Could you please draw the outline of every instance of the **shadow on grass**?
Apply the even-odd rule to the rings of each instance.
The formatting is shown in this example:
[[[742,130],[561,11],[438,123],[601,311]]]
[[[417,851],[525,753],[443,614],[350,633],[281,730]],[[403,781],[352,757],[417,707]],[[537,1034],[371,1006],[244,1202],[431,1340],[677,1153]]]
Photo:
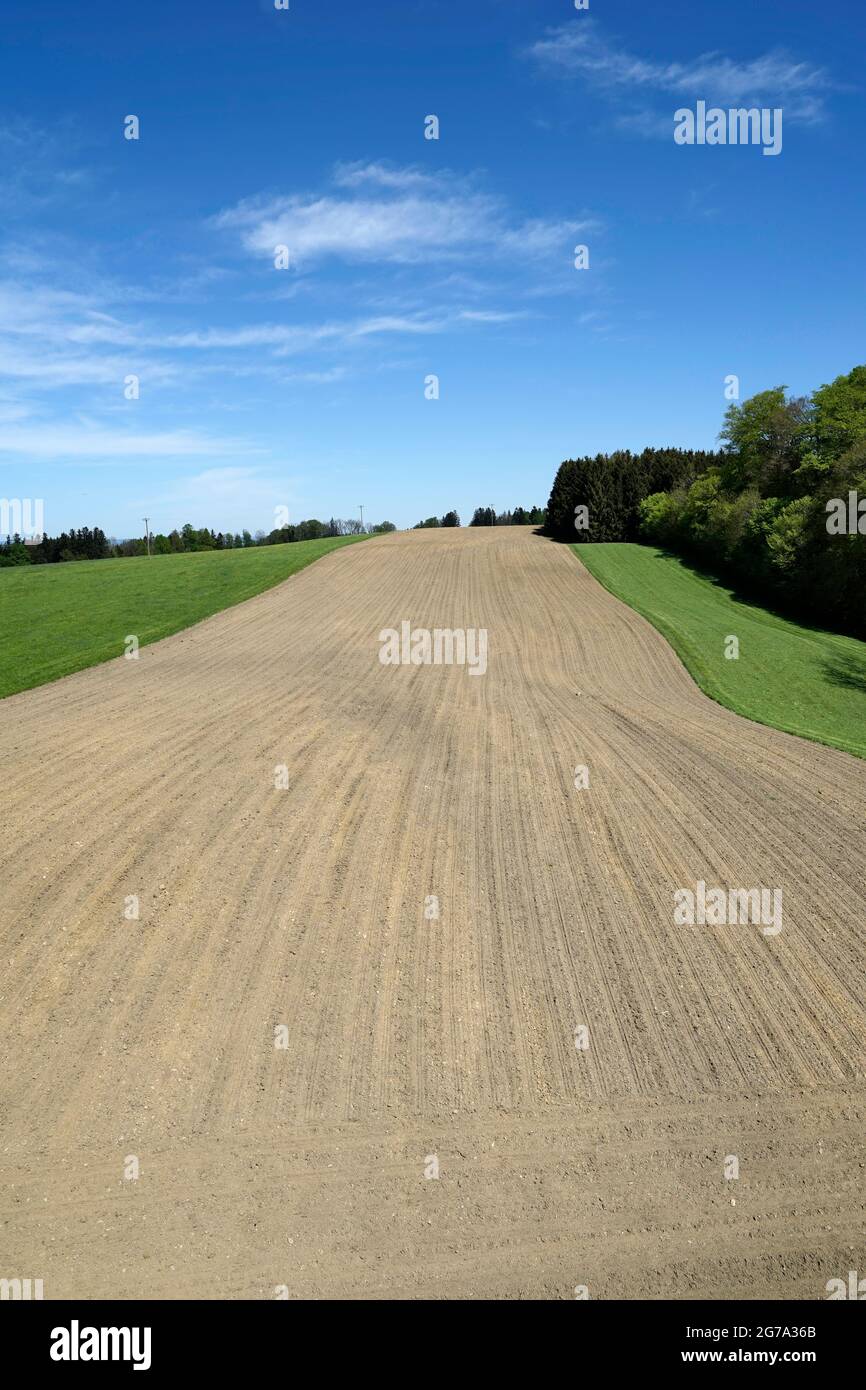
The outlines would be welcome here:
[[[725,595],[735,604],[761,610],[804,631],[827,636],[844,636],[862,643],[865,639],[840,623],[836,625],[816,622],[798,612],[795,605],[787,605],[758,587],[752,588],[737,579],[705,566],[700,561],[659,545],[637,541],[624,544],[637,544],[648,550],[657,550],[659,560],[674,560],[686,571],[706,581]],[[847,665],[857,667],[859,657],[839,657],[837,662],[828,662],[826,674],[832,681],[831,668],[838,671],[835,683],[857,689],[865,688],[859,682],[863,675],[861,670],[843,670]]]
[[[822,669],[825,677],[832,685],[866,694],[866,658],[849,655],[839,655],[828,661],[824,662]]]
[[[798,610],[795,603],[786,603],[757,585],[751,586],[729,575],[725,575],[716,570],[705,567],[693,557],[685,558],[673,551],[661,550],[663,557],[677,560],[685,569],[702,578],[729,597],[732,603],[762,610],[805,631],[824,636],[844,636],[860,642],[864,640],[841,623],[826,622],[822,623],[811,619]],[[861,658],[852,655],[838,658],[837,663],[840,669],[847,664],[852,664],[856,667]],[[828,676],[834,662],[826,663]]]

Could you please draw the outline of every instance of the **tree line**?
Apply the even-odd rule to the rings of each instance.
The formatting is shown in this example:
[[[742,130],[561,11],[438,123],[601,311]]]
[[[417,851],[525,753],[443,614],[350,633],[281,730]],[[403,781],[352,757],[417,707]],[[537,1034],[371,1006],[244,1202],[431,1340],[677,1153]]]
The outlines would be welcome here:
[[[234,533],[195,528],[189,523],[168,533],[150,533],[150,550],[152,555],[236,549],[364,533],[379,534],[396,530],[395,524],[387,521],[363,528],[358,520],[332,518],[327,522],[311,519],[277,528],[268,533],[260,530],[253,534],[245,529]],[[0,567],[25,564],[53,563],[92,559],[118,558],[147,555],[147,541],[144,537],[121,540],[109,539],[100,527],[83,527],[62,532],[57,537],[43,536],[38,544],[25,543],[19,535],[8,536],[0,546]]]
[[[584,543],[638,540],[641,502],[650,494],[688,485],[718,461],[717,453],[670,448],[648,448],[638,455],[626,450],[566,460],[561,464],[554,480],[547,508],[546,533],[558,539]]]
[[[509,510],[497,513],[493,507],[478,508],[474,511],[470,526],[534,525],[541,526],[545,523],[546,514],[544,509],[534,506],[530,508],[516,507],[513,511]]]
[[[582,541],[644,541],[671,550],[749,594],[793,616],[866,637],[866,366],[860,365],[805,396],[791,396],[784,385],[763,391],[740,403],[733,401],[725,412],[718,453],[647,449],[642,455],[616,454],[562,463],[555,478],[548,508],[548,532],[559,538]],[[586,528],[575,531],[575,518],[583,519],[582,507],[588,514]]]
[[[497,513],[493,507],[479,507],[474,512],[469,526],[519,525],[543,525],[546,514],[543,508],[535,507],[527,509],[518,506],[513,510],[507,510]],[[439,527],[452,527],[461,525],[460,515],[452,509],[440,518],[433,516],[418,522],[413,529],[425,529]]]

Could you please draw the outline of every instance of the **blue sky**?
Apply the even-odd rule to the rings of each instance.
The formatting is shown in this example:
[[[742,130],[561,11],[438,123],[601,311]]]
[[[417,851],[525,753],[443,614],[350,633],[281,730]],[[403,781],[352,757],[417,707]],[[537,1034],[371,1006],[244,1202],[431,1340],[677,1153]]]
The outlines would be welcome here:
[[[0,495],[44,498],[46,530],[96,523],[117,537],[183,524],[270,530],[279,505],[294,518],[357,515],[404,525],[456,506],[466,522],[475,505],[543,504],[561,458],[618,447],[713,446],[725,407],[724,377],[739,375],[743,396],[779,383],[804,392],[865,360],[864,5],[803,0],[619,3],[596,0],[579,13],[571,0],[292,0],[286,12],[263,0],[85,4],[4,2],[0,94]],[[672,113],[699,101],[783,108],[783,152],[773,159],[754,146],[676,146]],[[573,268],[576,244],[590,246],[589,269]],[[124,117],[139,116],[140,139],[124,139]],[[274,268],[275,246],[289,246],[290,269]],[[426,116],[439,117],[440,139],[424,139]],[[439,400],[425,399],[425,377],[439,376]],[[127,376],[139,377],[139,399],[124,398]]]

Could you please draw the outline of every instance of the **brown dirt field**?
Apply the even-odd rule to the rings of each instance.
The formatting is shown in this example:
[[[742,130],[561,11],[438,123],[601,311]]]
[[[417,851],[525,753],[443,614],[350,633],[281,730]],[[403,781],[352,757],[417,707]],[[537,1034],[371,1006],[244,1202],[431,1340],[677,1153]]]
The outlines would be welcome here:
[[[866,762],[745,721],[702,696],[660,634],[595,583],[569,550],[518,528],[402,533],[334,553],[275,589],[152,647],[0,703],[4,830],[0,852],[0,1019],[5,1055],[0,1086],[0,1276],[44,1278],[46,1298],[272,1298],[280,1285],[294,1298],[572,1298],[579,1284],[597,1298],[824,1298],[826,1280],[866,1266],[863,1193],[866,1162]],[[702,879],[710,885],[783,888],[784,928],[673,926],[673,891]],[[489,669],[382,667],[377,634],[406,618],[416,626],[489,629]],[[128,894],[140,896],[140,921],[123,919]],[[590,789],[573,788],[575,765],[590,767]],[[725,1155],[739,1156],[740,1179],[724,1180]],[[577,1024],[590,1025],[590,1049],[574,1047]],[[440,897],[441,919],[424,919],[429,894]],[[288,765],[289,789],[274,789],[276,765]],[[129,1154],[141,1161],[138,1181],[123,1179]],[[288,1049],[273,1045],[278,1024],[288,1027]],[[423,1176],[435,1153],[439,1180]]]

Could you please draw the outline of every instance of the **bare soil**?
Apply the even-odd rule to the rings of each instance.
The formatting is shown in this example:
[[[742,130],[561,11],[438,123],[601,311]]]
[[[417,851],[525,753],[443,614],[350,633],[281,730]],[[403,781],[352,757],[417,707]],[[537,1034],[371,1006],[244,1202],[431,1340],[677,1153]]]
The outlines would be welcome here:
[[[3,829],[0,845],[0,1276],[44,1278],[46,1298],[271,1298],[282,1285],[292,1298],[572,1298],[578,1285],[597,1298],[823,1298],[827,1279],[866,1269],[864,1174],[866,1170],[866,762],[745,721],[703,697],[660,634],[590,578],[571,552],[520,527],[393,534],[328,556],[280,586],[152,647],[0,703]],[[383,667],[378,633],[407,619],[415,626],[488,629],[488,673],[473,678],[464,667]],[[784,927],[774,938],[754,926],[675,927],[673,892],[696,884],[783,889]],[[574,788],[575,766],[589,767],[590,787]],[[140,898],[139,920],[123,917],[128,896]],[[725,1179],[726,1155],[739,1158],[739,1179]],[[577,1026],[589,1026],[589,1049],[574,1046]],[[439,920],[424,916],[430,894],[439,897]]]

